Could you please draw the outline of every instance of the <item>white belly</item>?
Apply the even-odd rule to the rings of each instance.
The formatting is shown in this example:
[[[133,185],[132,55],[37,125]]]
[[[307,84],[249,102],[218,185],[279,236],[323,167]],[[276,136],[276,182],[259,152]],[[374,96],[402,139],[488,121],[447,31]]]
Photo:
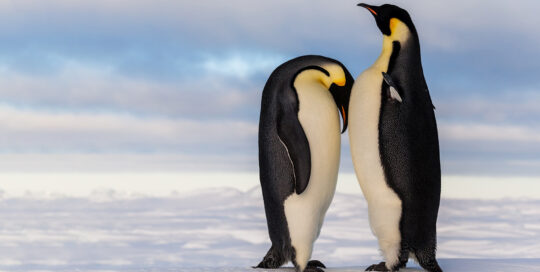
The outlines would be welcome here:
[[[292,244],[296,251],[296,259],[302,270],[311,256],[313,243],[319,234],[325,214],[331,202],[335,191],[340,157],[340,122],[337,108],[330,92],[319,84],[312,84],[297,85],[299,104],[299,119],[309,142],[311,158],[311,173],[309,182],[305,191],[298,196],[295,192],[285,200],[284,206]]]
[[[380,158],[379,143],[379,122],[381,102],[381,86],[383,80],[380,67],[374,66],[361,74],[356,80],[352,90],[349,108],[349,132],[351,152],[356,175],[367,202],[371,229],[378,239],[380,247],[388,262],[392,262],[398,258],[400,240],[399,223],[401,216],[401,201],[393,190],[387,185]]]

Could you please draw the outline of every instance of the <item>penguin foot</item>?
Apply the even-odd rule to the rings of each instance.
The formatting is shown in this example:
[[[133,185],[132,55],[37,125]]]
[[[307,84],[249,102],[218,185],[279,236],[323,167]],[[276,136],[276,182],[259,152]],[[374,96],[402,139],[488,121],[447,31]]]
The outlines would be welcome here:
[[[274,247],[272,246],[261,262],[256,266],[251,267],[254,268],[261,268],[272,269],[279,268],[285,262],[279,253],[274,252]]]
[[[390,271],[386,266],[385,262],[381,262],[378,264],[374,264],[368,267],[365,271]]]
[[[326,268],[326,266],[321,262],[317,260],[312,260],[307,263],[307,267],[313,267]]]
[[[280,262],[270,258],[265,258],[256,266],[252,266],[252,268],[257,268],[274,269],[278,268],[281,266]]]
[[[313,266],[308,266],[302,271],[305,272],[324,272],[324,270],[322,268]]]
[[[436,259],[435,254],[435,250],[436,252],[435,246],[431,246],[433,247],[422,250],[417,250],[415,253],[417,260],[421,267],[430,272],[442,272],[442,270],[439,265]]]
[[[420,262],[420,266],[426,270],[426,271],[433,272],[443,272],[443,271],[438,264],[436,260],[430,260],[432,261],[424,262]]]
[[[323,272],[325,271],[321,268],[326,268],[326,266],[321,262],[317,260],[313,260],[309,261],[304,269],[304,270],[301,271],[299,266],[298,266],[296,262],[293,262],[293,263],[295,267],[295,271],[300,272]]]

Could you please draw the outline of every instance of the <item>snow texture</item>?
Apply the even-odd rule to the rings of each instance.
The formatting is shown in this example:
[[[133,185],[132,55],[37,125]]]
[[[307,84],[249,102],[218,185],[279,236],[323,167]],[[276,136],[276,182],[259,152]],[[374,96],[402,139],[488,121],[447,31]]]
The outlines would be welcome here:
[[[40,198],[33,196],[0,199],[0,271],[254,271],[249,266],[257,264],[270,246],[263,207],[261,192],[258,187],[246,192],[230,188],[207,189],[162,197],[126,198],[114,191],[104,191],[85,198],[77,197]],[[540,271],[540,200],[527,199],[474,200],[442,199],[438,222],[439,258],[444,271]],[[330,268],[326,271],[361,271],[370,264],[380,261],[376,240],[369,229],[366,204],[362,196],[338,193],[329,210],[320,236],[315,245],[313,258],[320,260]],[[408,271],[419,271],[418,266],[410,260]],[[286,268],[278,271],[293,271]]]

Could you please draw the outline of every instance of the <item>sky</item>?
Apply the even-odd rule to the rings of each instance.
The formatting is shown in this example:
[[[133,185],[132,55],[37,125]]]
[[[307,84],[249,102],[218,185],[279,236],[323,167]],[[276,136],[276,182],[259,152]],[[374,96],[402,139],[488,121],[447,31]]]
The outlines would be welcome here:
[[[341,60],[355,77],[374,62],[381,50],[382,37],[369,13],[356,6],[357,1],[300,0],[254,1],[243,0],[213,1],[117,0],[73,1],[69,0],[33,1],[0,0],[0,162],[0,172],[257,172],[257,134],[261,94],[265,81],[274,68],[286,60],[305,54],[318,54]],[[419,32],[425,76],[435,105],[439,129],[443,175],[496,176],[540,176],[540,69],[539,58],[540,37],[537,33],[539,1],[412,1],[391,2],[408,10]],[[343,134],[342,172],[353,172],[347,137]],[[380,5],[382,1],[372,1],[368,4]]]

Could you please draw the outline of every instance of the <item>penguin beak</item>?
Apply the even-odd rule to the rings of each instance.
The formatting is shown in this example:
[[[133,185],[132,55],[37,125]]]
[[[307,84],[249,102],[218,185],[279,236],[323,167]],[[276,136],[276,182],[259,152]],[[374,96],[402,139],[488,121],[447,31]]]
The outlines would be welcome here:
[[[347,119],[348,111],[348,102],[347,105],[341,105],[341,109],[340,112],[342,116],[343,120],[343,128],[341,133],[343,134],[346,130],[348,126],[348,117]]]
[[[334,83],[330,87],[329,89],[335,101],[337,107],[342,117],[343,121],[343,128],[341,133],[345,132],[348,126],[348,113],[349,103],[352,86],[354,82],[353,78],[347,70],[346,73],[346,81],[344,85],[340,86]]]
[[[359,6],[360,6],[365,8],[372,13],[373,16],[377,16],[378,14],[378,7],[369,5],[364,3],[360,3],[356,5]]]

